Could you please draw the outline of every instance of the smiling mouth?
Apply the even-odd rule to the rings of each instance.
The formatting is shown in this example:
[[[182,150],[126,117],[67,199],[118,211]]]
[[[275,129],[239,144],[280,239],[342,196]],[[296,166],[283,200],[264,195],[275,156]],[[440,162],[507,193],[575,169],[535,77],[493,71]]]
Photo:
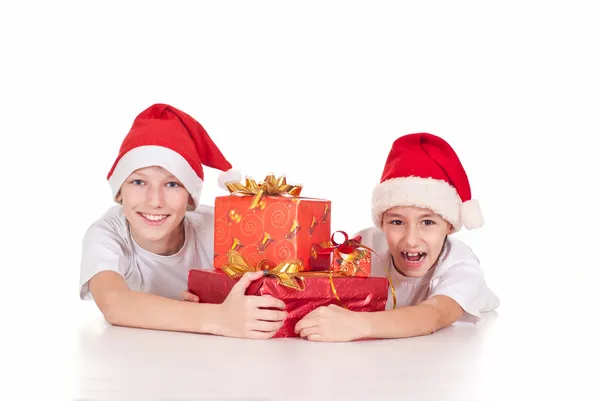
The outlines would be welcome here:
[[[401,252],[402,257],[407,261],[410,263],[419,263],[423,261],[427,254],[426,252]]]
[[[138,212],[144,218],[150,221],[154,222],[158,222],[162,221],[168,217],[169,217],[169,215],[163,214],[150,214]]]

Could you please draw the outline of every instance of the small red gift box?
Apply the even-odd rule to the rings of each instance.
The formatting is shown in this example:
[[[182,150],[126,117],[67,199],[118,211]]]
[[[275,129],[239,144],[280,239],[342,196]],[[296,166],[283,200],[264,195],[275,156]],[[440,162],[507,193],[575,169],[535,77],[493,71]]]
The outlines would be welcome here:
[[[237,182],[226,183],[231,195],[216,197],[215,202],[214,241],[214,267],[218,269],[227,264],[227,252],[231,250],[238,252],[251,263],[255,264],[262,261],[268,265],[275,265],[288,260],[297,259],[301,261],[305,270],[328,270],[330,261],[329,256],[319,253],[322,243],[329,239],[330,231],[331,201],[327,200],[299,197],[301,187],[287,184],[284,177],[276,178],[272,174],[259,184],[247,177],[245,185]]]
[[[349,240],[347,232],[341,231],[337,231],[332,234],[330,242],[321,250],[321,254],[333,253],[333,257],[331,261],[331,269],[335,272],[340,272],[347,276],[360,277],[369,277],[371,272],[371,263],[372,253],[371,249],[361,244],[362,237],[358,236]],[[344,241],[340,243],[336,242],[334,238],[337,233],[344,235]]]
[[[277,277],[264,277],[253,282],[246,291],[246,295],[270,295],[283,301],[286,305],[287,317],[282,327],[273,338],[298,336],[294,331],[296,323],[307,314],[318,307],[333,304],[344,306],[353,311],[361,311],[368,312],[384,310],[388,295],[388,279],[378,277],[365,278],[349,277],[332,277],[332,281],[340,301],[335,297],[329,275],[321,276],[307,276],[303,278],[303,289],[296,289],[282,284]],[[222,303],[238,279],[231,278],[222,271],[212,271],[191,269],[188,275],[188,291],[200,297],[200,302],[209,303]]]

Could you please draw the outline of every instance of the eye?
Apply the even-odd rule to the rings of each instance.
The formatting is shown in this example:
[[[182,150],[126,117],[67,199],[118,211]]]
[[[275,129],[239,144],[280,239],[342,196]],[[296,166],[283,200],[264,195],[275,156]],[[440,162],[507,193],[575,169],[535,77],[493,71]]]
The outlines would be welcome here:
[[[428,219],[423,221],[423,224],[427,226],[431,225],[435,225],[436,223],[432,220],[431,220]]]
[[[137,185],[143,185],[144,182],[142,180],[138,179],[135,179],[131,181],[132,184]]]
[[[172,188],[176,188],[180,186],[181,185],[176,182],[168,182],[167,185],[167,187]]]
[[[391,220],[389,223],[389,224],[394,225],[400,225],[404,224],[401,220],[397,220],[397,219],[395,220]]]

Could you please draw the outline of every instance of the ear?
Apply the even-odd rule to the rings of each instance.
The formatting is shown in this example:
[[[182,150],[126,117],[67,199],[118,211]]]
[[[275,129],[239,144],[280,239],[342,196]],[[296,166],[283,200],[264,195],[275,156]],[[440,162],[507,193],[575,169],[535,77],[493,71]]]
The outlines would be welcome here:
[[[120,191],[119,191],[116,196],[115,199],[116,202],[118,203],[122,203],[122,196]]]

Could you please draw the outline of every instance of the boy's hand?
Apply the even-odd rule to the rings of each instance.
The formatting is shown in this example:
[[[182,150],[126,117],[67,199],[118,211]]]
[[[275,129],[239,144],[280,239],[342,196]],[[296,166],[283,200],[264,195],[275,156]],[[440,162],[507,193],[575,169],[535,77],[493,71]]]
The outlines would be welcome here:
[[[334,342],[337,341],[351,341],[369,336],[368,335],[368,321],[358,312],[350,311],[333,304],[320,307],[309,313],[296,324],[294,331],[302,337],[312,341]]]
[[[245,273],[233,287],[225,300],[220,306],[219,326],[216,334],[232,337],[263,339],[271,338],[282,326],[287,315],[284,302],[269,295],[261,296],[246,296],[245,292],[251,282],[263,277],[263,271],[257,272]],[[270,310],[264,308],[274,308],[280,310]]]
[[[199,297],[186,290],[182,293],[181,297],[183,301],[195,302],[199,302]]]

